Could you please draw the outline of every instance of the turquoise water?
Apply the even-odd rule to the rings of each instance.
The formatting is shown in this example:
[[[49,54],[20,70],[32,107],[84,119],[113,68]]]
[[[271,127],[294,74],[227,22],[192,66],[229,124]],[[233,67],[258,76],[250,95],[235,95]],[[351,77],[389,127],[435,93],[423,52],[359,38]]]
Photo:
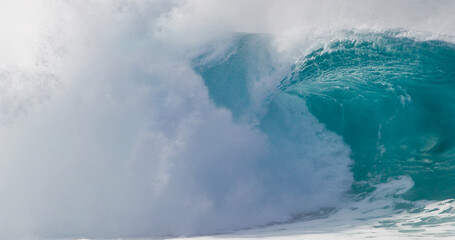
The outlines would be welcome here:
[[[352,171],[357,181],[385,182],[391,177],[409,174],[415,183],[414,187],[407,193],[407,197],[413,199],[443,199],[455,197],[455,154],[455,70],[455,45],[440,41],[418,41],[385,33],[356,36],[352,39],[343,40],[332,42],[325,48],[318,49],[306,56],[295,66],[290,76],[281,83],[282,94],[298,95],[316,117],[330,130],[342,136],[344,140],[351,148],[354,161]]]
[[[373,191],[376,185],[403,176],[410,176],[415,186],[402,197],[409,200],[441,200],[455,197],[455,85],[455,44],[437,40],[417,40],[397,30],[379,33],[362,33],[344,32],[341,37],[335,38],[299,57],[283,76],[276,87],[263,102],[265,113],[256,114],[257,128],[268,135],[271,142],[278,146],[283,142],[298,141],[294,148],[305,148],[305,140],[300,135],[299,128],[302,115],[308,115],[307,110],[328,130],[339,135],[351,150],[352,163],[350,169],[354,179],[349,194],[362,195]],[[235,40],[227,58],[204,65],[199,64],[202,56],[195,60],[195,69],[204,80],[212,99],[217,105],[230,109],[236,117],[242,116],[252,103],[251,87],[263,69],[273,72],[271,56],[266,52],[267,37],[256,35],[242,35]],[[278,168],[286,159],[272,163]]]

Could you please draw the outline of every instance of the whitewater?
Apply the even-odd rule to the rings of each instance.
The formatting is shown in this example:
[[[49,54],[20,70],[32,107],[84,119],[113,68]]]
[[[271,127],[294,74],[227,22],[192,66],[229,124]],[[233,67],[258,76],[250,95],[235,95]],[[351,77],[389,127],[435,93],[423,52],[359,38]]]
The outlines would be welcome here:
[[[157,0],[79,1],[0,1],[0,239],[153,239],[158,238],[225,239],[455,239],[455,1],[330,1],[235,1],[165,1]]]

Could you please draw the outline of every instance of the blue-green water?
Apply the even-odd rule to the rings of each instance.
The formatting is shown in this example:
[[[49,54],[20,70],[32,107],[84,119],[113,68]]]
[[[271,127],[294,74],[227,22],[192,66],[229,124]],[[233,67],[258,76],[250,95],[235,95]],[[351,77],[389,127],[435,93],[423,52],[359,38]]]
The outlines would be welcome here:
[[[360,33],[344,32],[341,37],[332,39],[299,58],[282,78],[277,86],[263,102],[265,113],[257,114],[258,129],[267,134],[275,146],[298,139],[297,149],[305,144],[298,130],[302,115],[307,115],[306,109],[328,130],[339,135],[350,148],[352,162],[350,170],[354,178],[350,193],[358,194],[371,192],[376,184],[383,183],[400,176],[410,176],[416,185],[403,196],[407,199],[414,200],[426,199],[439,200],[455,197],[455,92],[455,44],[437,40],[417,40],[411,37],[404,37],[399,30],[380,33]],[[258,35],[241,35],[234,42],[229,56],[221,61],[201,66],[196,59],[195,69],[204,80],[212,99],[217,105],[230,109],[236,117],[242,116],[252,103],[251,85],[260,77],[261,70],[274,71],[271,57],[267,52],[267,37]],[[278,166],[285,158],[273,163]]]

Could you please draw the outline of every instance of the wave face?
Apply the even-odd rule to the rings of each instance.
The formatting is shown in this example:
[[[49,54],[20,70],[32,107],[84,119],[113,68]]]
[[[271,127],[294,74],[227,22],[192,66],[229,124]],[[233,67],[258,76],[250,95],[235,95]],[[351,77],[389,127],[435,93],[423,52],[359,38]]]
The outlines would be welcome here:
[[[331,139],[324,138],[320,145],[307,135],[301,135],[309,125],[314,129],[316,125],[312,115],[328,130],[339,135],[350,148],[353,162],[350,168],[355,180],[351,187],[351,194],[365,194],[375,190],[375,185],[408,175],[416,185],[402,197],[412,200],[430,199],[439,200],[455,197],[455,177],[453,173],[455,160],[455,129],[453,125],[455,117],[455,44],[437,40],[417,40],[400,31],[391,31],[381,33],[361,33],[345,32],[320,47],[316,47],[298,60],[276,89],[271,91],[268,98],[264,100],[264,111],[256,117],[257,127],[266,133],[271,141],[288,153],[292,151],[304,158],[311,152],[321,157]],[[276,70],[270,66],[270,56],[264,55],[265,36],[242,35],[235,41],[233,49],[221,62],[195,68],[204,79],[211,97],[218,105],[231,109],[235,115],[241,116],[251,104],[248,86],[252,85],[260,69]],[[327,172],[327,177],[336,176],[335,172]],[[293,147],[288,147],[288,142],[294,142]],[[317,162],[322,165],[327,163]]]
[[[377,183],[384,182],[394,176],[409,175],[416,184],[406,196],[412,199],[435,199],[440,200],[455,197],[455,189],[451,186],[455,184],[454,166],[455,156],[455,129],[453,125],[455,118],[455,44],[435,40],[427,41],[419,41],[390,32],[381,34],[364,34],[350,35],[345,39],[335,40],[303,57],[294,67],[293,72],[280,84],[281,94],[296,96],[301,99],[301,104],[306,104],[313,115],[330,130],[342,136],[344,140],[351,148],[353,161],[352,171],[356,180]],[[355,185],[355,191],[362,191],[360,185]]]

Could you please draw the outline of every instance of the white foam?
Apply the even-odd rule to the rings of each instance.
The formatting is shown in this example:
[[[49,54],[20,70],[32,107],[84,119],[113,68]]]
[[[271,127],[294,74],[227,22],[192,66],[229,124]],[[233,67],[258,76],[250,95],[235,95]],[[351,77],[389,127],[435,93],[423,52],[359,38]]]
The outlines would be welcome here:
[[[413,183],[410,178],[405,176],[377,186],[377,190],[362,201],[348,204],[328,217],[306,221],[271,226],[264,228],[246,230],[223,235],[189,238],[184,239],[254,239],[263,238],[280,240],[285,239],[307,239],[311,240],[322,239],[420,239],[453,239],[454,233],[454,200],[436,201],[431,202],[427,201],[414,202],[414,210],[394,209],[397,203],[408,204],[412,203],[392,196],[400,195],[412,187]]]

